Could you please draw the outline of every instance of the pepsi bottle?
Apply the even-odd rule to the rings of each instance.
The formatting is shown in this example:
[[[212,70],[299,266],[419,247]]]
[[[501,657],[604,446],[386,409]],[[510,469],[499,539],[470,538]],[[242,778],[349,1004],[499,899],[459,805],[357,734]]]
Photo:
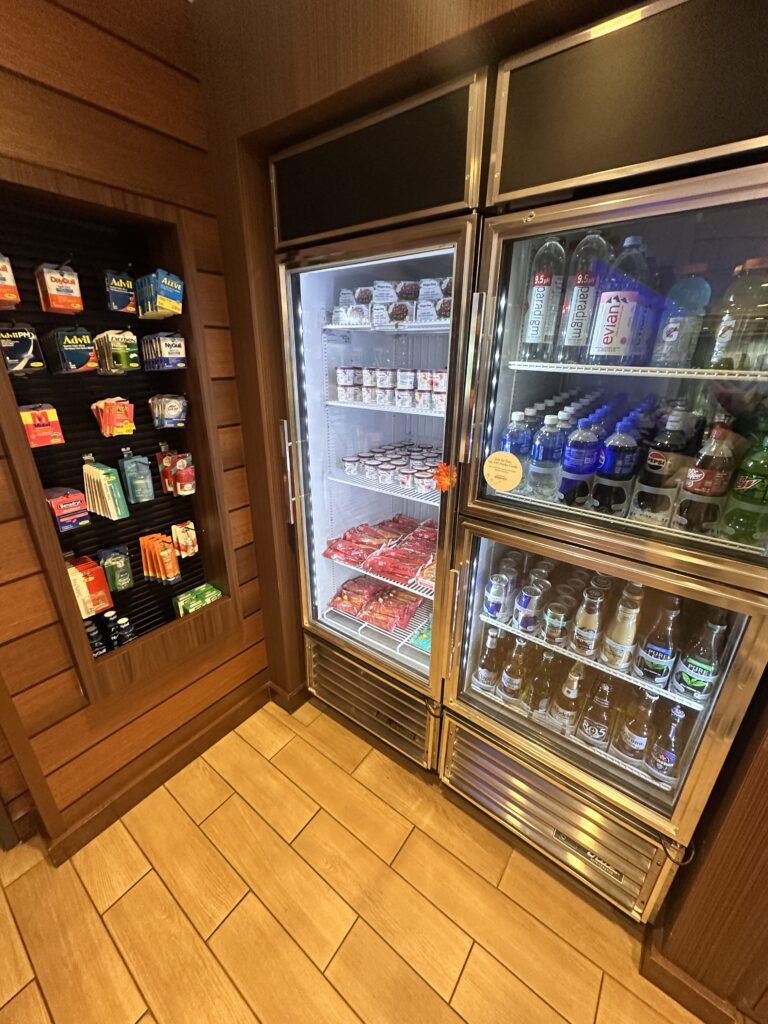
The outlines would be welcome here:
[[[560,491],[564,504],[571,506],[584,506],[589,498],[591,478],[597,469],[600,447],[598,436],[592,427],[589,419],[583,418],[578,421],[578,428],[570,433],[563,454],[563,468],[560,485]]]
[[[627,512],[631,490],[631,482],[636,474],[639,452],[638,443],[632,431],[632,423],[626,419],[620,421],[615,432],[608,437],[601,448],[592,496],[596,510],[605,514],[623,516]]]

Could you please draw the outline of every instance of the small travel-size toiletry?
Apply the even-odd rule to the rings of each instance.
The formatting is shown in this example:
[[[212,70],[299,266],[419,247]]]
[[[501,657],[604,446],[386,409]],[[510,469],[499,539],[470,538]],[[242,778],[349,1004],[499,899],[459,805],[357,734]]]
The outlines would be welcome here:
[[[47,403],[19,406],[20,415],[30,447],[34,448],[66,443],[65,442],[57,411],[54,407]]]
[[[129,589],[134,586],[134,580],[130,560],[129,550],[127,546],[117,546],[98,550],[99,563],[104,570],[110,591],[114,593]]]
[[[0,347],[9,373],[22,375],[46,370],[46,366],[39,340],[33,327],[26,323],[1,323],[0,328]]]
[[[44,312],[52,312],[62,314],[75,314],[82,311],[84,307],[77,273],[67,264],[59,265],[48,263],[42,263],[36,268],[35,277],[41,307]]]
[[[89,459],[83,464],[83,477],[87,506],[90,511],[112,520],[121,520],[129,517],[128,507],[117,470],[104,464],[93,461]]]
[[[167,585],[180,581],[181,577],[177,554],[171,537],[161,534],[152,534],[139,537],[142,560],[142,568],[145,578]]]
[[[179,557],[183,559],[196,555],[199,550],[194,522],[190,520],[173,525],[171,530],[174,547]]]
[[[54,518],[59,533],[65,533],[83,526],[90,526],[90,521],[85,496],[81,491],[65,487],[51,487],[44,490],[45,496]]]
[[[134,456],[130,449],[124,448],[123,453],[123,458],[118,461],[118,466],[128,501],[132,504],[136,504],[151,501],[155,498],[151,469],[148,457],[144,456]]]

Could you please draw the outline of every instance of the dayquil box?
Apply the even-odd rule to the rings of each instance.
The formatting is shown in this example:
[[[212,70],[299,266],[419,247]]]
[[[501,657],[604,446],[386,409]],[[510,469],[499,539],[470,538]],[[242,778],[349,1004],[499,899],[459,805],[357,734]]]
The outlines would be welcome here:
[[[36,268],[35,275],[42,311],[69,314],[76,314],[84,309],[80,288],[78,274],[70,267],[51,264],[42,264]]]
[[[20,296],[11,265],[10,260],[6,257],[0,254],[0,309],[14,309],[20,301]]]

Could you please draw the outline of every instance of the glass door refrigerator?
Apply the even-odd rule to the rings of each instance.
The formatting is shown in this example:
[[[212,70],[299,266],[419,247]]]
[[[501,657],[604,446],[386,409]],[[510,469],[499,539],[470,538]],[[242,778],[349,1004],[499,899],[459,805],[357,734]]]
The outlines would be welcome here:
[[[455,492],[451,489],[448,453],[453,445],[459,402],[454,382],[463,378],[459,340],[468,325],[464,300],[471,282],[475,220],[469,217],[303,250],[280,258],[291,419],[285,430],[298,539],[308,684],[313,693],[423,765],[435,766],[444,662],[432,653],[448,649],[443,629]]]
[[[678,866],[690,856],[693,831],[768,658],[768,171],[754,168],[501,217],[487,221],[481,279],[487,290],[486,315],[469,375],[473,405],[452,574],[453,616],[439,769],[443,780],[632,916],[645,921],[654,915]]]

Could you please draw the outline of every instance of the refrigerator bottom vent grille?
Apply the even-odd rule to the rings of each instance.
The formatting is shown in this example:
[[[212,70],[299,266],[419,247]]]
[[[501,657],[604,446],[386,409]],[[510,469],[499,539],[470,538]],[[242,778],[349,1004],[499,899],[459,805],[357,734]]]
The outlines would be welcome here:
[[[332,707],[421,765],[430,766],[439,721],[428,711],[424,698],[405,690],[396,682],[338,651],[330,645],[313,637],[305,636],[305,643],[309,690]]]
[[[511,755],[452,718],[447,718],[443,734],[444,753],[441,775],[444,782],[470,800],[581,880],[636,918],[645,917],[644,909],[664,862],[662,846],[654,837],[634,830],[519,762]]]

